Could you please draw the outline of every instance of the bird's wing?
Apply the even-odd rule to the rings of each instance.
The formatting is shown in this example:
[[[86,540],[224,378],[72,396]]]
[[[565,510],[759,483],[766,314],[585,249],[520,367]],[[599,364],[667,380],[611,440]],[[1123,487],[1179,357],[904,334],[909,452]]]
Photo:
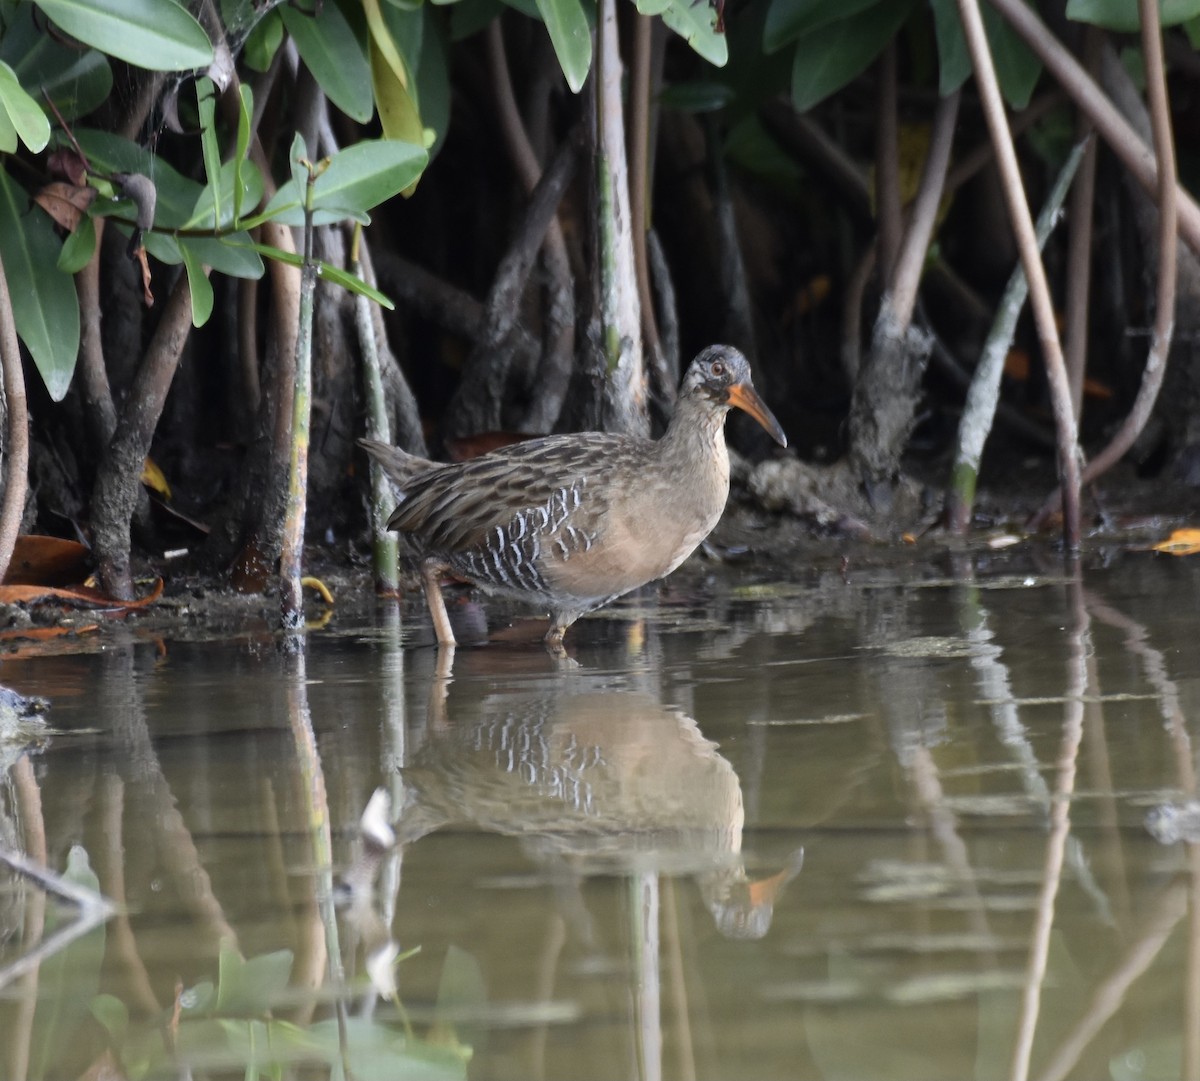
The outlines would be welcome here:
[[[586,433],[567,436],[551,436],[504,448],[467,462],[448,465],[420,473],[403,486],[404,499],[389,518],[388,528],[413,534],[427,549],[438,551],[462,551],[482,543],[496,527],[507,528],[519,514],[537,513],[559,499],[565,510],[602,516],[609,501],[610,484],[600,479],[638,451],[639,443],[626,437],[601,433]]]

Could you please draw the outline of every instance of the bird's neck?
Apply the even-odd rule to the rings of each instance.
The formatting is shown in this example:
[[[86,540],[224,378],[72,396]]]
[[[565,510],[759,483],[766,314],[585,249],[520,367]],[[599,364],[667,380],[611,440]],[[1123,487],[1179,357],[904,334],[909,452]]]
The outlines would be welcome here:
[[[673,463],[679,470],[716,468],[719,473],[728,475],[728,460],[724,431],[726,409],[694,396],[685,396],[678,400],[675,411],[659,444],[659,452],[665,461]]]

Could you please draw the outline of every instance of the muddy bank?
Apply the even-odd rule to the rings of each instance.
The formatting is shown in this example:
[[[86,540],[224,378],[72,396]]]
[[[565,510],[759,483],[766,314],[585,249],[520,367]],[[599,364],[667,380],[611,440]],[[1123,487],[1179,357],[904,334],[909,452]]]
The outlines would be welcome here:
[[[1054,479],[1044,463],[1033,462],[1010,483],[981,492],[973,532],[965,541],[949,536],[941,526],[936,493],[914,482],[910,494],[914,507],[925,507],[905,532],[888,535],[831,508],[813,485],[798,485],[789,497],[784,484],[787,473],[771,462],[739,468],[727,511],[709,541],[670,578],[644,589],[698,595],[720,580],[766,584],[832,575],[853,576],[902,567],[952,575],[986,572],[999,561],[1035,573],[1059,573],[1063,567],[1060,539],[1053,529],[1029,537],[1021,531]],[[235,591],[225,575],[197,573],[186,556],[168,559],[141,554],[135,561],[135,574],[143,594],[161,577],[162,595],[145,607],[125,612],[67,605],[57,598],[0,606],[0,652],[99,650],[115,632],[176,638],[249,635],[268,639],[279,630],[279,595],[272,582],[256,594]],[[1178,483],[1140,480],[1130,468],[1116,470],[1085,502],[1088,528],[1081,558],[1082,568],[1107,564],[1124,551],[1141,558],[1168,558],[1145,551],[1177,528],[1200,522],[1200,490]],[[308,545],[304,572],[321,581],[335,598],[330,608],[314,589],[305,589],[309,626],[360,626],[371,621],[382,600],[375,595],[365,534]],[[501,628],[514,620],[530,622],[529,640],[536,641],[541,615],[530,608],[488,600],[475,617],[476,631]],[[414,579],[398,599],[403,623],[422,635],[429,625],[423,597]],[[464,587],[455,593],[463,604],[472,603],[472,593]],[[36,640],[50,628],[58,632],[53,639]]]

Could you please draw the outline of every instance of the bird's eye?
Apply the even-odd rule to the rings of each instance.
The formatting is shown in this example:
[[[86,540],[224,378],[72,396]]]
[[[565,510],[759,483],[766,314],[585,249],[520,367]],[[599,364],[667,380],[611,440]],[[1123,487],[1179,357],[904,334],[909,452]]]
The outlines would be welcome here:
[[[722,361],[714,361],[711,366],[710,371],[712,375],[718,377],[726,375],[726,368]]]

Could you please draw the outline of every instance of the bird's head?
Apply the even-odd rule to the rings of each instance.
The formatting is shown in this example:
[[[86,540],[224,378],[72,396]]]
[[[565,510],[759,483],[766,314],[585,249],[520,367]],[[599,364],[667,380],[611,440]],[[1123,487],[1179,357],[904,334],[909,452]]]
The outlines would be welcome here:
[[[696,396],[721,406],[738,408],[748,413],[782,446],[787,447],[786,437],[779,423],[754,389],[749,364],[743,353],[730,346],[718,345],[706,348],[693,360],[686,373],[680,392],[681,396]]]

